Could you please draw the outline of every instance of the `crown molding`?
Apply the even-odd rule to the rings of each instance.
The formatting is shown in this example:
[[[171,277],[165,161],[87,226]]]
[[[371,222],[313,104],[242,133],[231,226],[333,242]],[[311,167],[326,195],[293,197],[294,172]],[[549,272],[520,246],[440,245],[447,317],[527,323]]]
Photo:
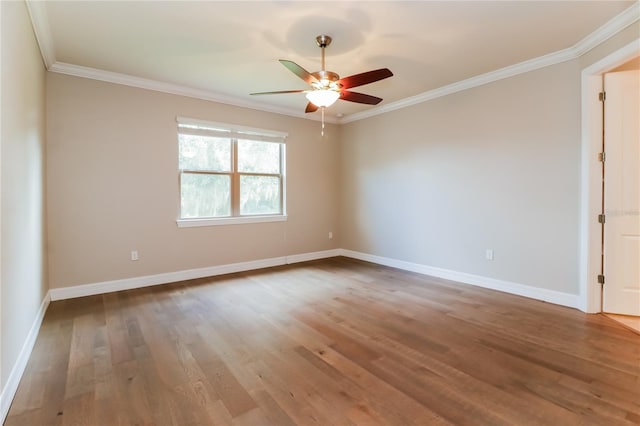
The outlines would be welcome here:
[[[346,116],[340,120],[340,124],[353,122],[425,102],[500,80],[542,68],[578,58],[640,19],[640,2],[637,2],[571,47],[566,49],[473,77],[410,97],[375,108]]]
[[[584,38],[573,46],[574,54],[578,57],[583,55],[600,44],[607,40],[634,23],[640,19],[640,1],[638,1],[595,31]]]
[[[300,112],[289,109],[266,105],[260,103],[241,100],[237,98],[221,94],[207,90],[198,89],[182,85],[163,82],[124,74],[71,64],[60,62],[55,62],[48,70],[52,72],[96,80],[139,88],[198,99],[220,103],[228,105],[275,113],[294,117],[320,121],[320,117],[314,117],[305,116],[305,112]],[[325,117],[325,122],[334,123],[338,121],[332,117]]]
[[[578,58],[640,19],[640,1],[634,4],[571,47],[536,58],[473,77],[371,109],[339,118],[328,116],[324,118],[327,123],[344,124],[364,119],[432,100],[462,91],[566,61]],[[248,101],[206,90],[118,73],[61,62],[55,60],[55,50],[46,11],[46,1],[25,0],[36,37],[45,65],[49,71],[64,74],[188,97],[240,107],[318,121],[322,119],[316,115],[306,114],[295,110]]]
[[[343,118],[340,122],[342,124],[360,120],[429,101],[510,77],[538,69],[570,60],[575,58],[572,48],[570,48],[516,64],[460,81],[410,97],[372,109],[350,115]]]
[[[53,39],[48,20],[45,1],[40,1],[26,0],[25,3],[29,14],[36,39],[46,68],[49,69],[56,62],[55,57],[55,52],[53,44]]]

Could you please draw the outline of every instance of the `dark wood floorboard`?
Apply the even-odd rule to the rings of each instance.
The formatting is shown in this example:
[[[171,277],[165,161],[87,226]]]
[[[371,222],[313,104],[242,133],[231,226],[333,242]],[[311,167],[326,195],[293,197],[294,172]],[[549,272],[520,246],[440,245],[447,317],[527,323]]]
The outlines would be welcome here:
[[[586,315],[577,310],[344,258],[331,259],[51,303],[5,425],[279,425],[640,425],[640,336],[601,315]]]

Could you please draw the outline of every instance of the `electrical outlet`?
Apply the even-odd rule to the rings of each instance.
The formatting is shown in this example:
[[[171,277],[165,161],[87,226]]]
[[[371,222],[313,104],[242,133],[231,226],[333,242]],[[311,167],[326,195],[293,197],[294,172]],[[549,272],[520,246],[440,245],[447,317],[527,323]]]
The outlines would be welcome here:
[[[135,261],[139,260],[139,255],[137,250],[133,250],[132,252],[131,250],[131,261]]]
[[[486,249],[485,254],[486,259],[490,261],[493,261],[494,259],[494,253],[493,249]]]
[[[333,239],[333,232],[329,231],[331,232],[328,232],[328,239],[331,240]]]

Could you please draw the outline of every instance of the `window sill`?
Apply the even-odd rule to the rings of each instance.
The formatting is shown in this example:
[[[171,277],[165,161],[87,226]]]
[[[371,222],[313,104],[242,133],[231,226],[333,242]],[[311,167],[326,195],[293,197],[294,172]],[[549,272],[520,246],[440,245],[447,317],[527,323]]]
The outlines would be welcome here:
[[[188,227],[196,227],[211,226],[240,224],[257,223],[276,222],[287,221],[287,215],[270,215],[268,216],[233,217],[219,218],[209,218],[179,219],[175,220],[179,228]]]

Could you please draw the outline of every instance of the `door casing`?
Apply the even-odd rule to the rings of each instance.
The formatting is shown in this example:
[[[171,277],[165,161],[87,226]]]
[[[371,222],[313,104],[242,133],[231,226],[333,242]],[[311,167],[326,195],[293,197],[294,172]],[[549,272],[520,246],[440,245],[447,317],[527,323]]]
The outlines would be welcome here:
[[[602,107],[597,94],[603,90],[602,75],[607,72],[640,55],[640,37],[620,49],[586,68],[582,72],[582,115],[581,184],[580,229],[580,264],[579,309],[585,312],[592,313],[601,312],[601,285],[596,281],[600,270],[602,240],[601,225],[597,220],[597,215],[601,213],[602,203],[602,169],[601,164],[598,160],[598,155],[601,151],[603,126],[602,117]]]

